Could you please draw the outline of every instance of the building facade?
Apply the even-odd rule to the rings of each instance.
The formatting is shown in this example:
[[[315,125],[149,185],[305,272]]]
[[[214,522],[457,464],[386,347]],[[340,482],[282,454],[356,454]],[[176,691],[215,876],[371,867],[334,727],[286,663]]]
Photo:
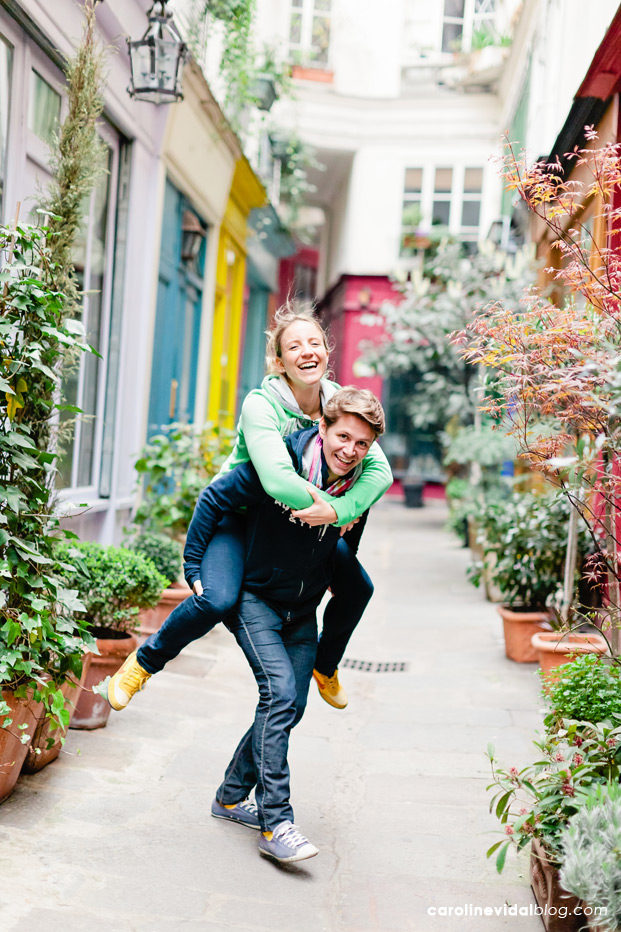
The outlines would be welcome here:
[[[385,299],[400,300],[391,283],[421,263],[427,242],[447,233],[462,241],[467,252],[489,236],[506,248],[522,238],[520,210],[503,188],[493,157],[501,155],[504,132],[535,159],[550,151],[578,85],[619,3],[610,0],[586,7],[575,0],[441,0],[433,5],[422,0],[385,0],[380,9],[347,0],[258,0],[259,28],[264,39],[280,44],[292,63],[295,99],[276,104],[274,118],[311,145],[326,170],[309,173],[316,190],[307,200],[324,217],[313,242],[317,255],[316,299],[337,340],[336,375],[340,382],[362,381],[364,370],[356,366],[362,337],[360,321],[365,309],[376,310]],[[394,446],[416,454],[417,437],[400,416],[408,379],[393,379],[381,388],[388,410],[388,434],[398,433]],[[289,289],[295,291],[295,270],[289,275]]]
[[[249,312],[246,270],[251,210],[266,208],[267,196],[216,101],[200,67],[191,59],[184,68],[184,101],[165,107],[134,100],[127,94],[130,72],[125,37],[140,38],[146,31],[150,0],[109,0],[96,6],[98,41],[107,49],[103,115],[97,128],[105,146],[106,166],[90,197],[75,248],[75,265],[83,295],[83,320],[89,341],[102,355],[83,358],[78,370],[67,373],[64,389],[68,402],[83,409],[73,424],[64,426],[57,484],[67,523],[84,538],[117,543],[135,505],[138,488],[133,464],[146,439],[174,420],[201,424],[208,418],[233,427],[237,401],[237,383],[243,360],[242,326]],[[83,28],[82,0],[18,0],[0,3],[0,206],[2,222],[12,222],[18,205],[22,222],[36,220],[37,197],[50,181],[50,147],[67,108],[64,67],[80,40]],[[268,299],[253,302],[253,329],[267,324]],[[256,340],[248,345],[245,366],[253,374],[257,369],[256,353],[263,353]],[[265,296],[278,289],[275,274],[268,283],[256,272]]]

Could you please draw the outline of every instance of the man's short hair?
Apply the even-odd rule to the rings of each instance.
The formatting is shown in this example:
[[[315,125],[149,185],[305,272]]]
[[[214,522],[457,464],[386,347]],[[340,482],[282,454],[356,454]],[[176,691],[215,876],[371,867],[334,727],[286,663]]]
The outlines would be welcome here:
[[[371,391],[353,386],[345,386],[337,391],[324,406],[323,417],[327,426],[331,426],[340,417],[344,415],[354,415],[365,421],[371,428],[377,437],[385,432],[385,415],[381,403]]]

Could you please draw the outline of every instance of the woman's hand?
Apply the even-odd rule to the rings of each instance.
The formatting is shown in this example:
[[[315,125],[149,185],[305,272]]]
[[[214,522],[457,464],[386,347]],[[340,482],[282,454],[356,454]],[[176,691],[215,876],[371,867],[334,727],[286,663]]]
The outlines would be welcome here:
[[[321,497],[317,488],[313,485],[309,485],[308,490],[313,500],[313,504],[305,509],[290,512],[294,517],[298,518],[310,526],[317,526],[321,525],[332,524],[337,521],[337,516],[333,507]]]
[[[202,584],[200,580],[195,580],[192,587],[195,594],[200,597],[203,593],[203,589]]]
[[[349,531],[360,521],[360,517],[357,517],[350,523],[341,527],[340,530],[340,536],[342,537]]]

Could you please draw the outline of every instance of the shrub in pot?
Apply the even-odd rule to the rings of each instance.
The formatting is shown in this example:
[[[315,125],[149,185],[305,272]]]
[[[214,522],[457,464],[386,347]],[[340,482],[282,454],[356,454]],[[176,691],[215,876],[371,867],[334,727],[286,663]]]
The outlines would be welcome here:
[[[168,586],[177,581],[182,571],[183,555],[180,543],[161,533],[151,532],[144,530],[129,538],[125,544],[125,547],[140,554],[150,561],[167,582]]]
[[[537,653],[531,642],[532,636],[549,628],[549,603],[562,584],[566,559],[568,522],[571,506],[565,497],[557,493],[552,495],[533,492],[516,492],[504,499],[485,503],[479,515],[479,541],[483,549],[483,558],[469,569],[470,580],[478,587],[486,574],[502,595],[502,604],[497,608],[503,619],[506,656],[518,662],[532,662],[537,660]],[[586,528],[581,527],[578,534],[578,566],[594,550]]]
[[[563,852],[560,879],[563,887],[585,902],[584,914],[587,918],[589,928],[601,932],[617,932],[621,927],[621,788],[618,782],[594,786],[585,797],[581,806],[564,830],[561,843]]]
[[[146,531],[141,531],[128,539],[125,546],[149,559],[159,572],[167,581],[167,586],[163,591],[157,605],[153,608],[140,610],[140,634],[146,636],[158,630],[171,612],[179,603],[189,596],[191,591],[185,582],[178,582],[182,569],[183,556],[180,543],[164,534]]]
[[[88,678],[71,722],[71,727],[92,729],[106,725],[110,708],[105,698],[91,689],[103,679],[116,672],[126,658],[138,646],[134,633],[138,629],[138,610],[156,605],[167,582],[150,561],[140,554],[123,548],[87,542],[81,542],[71,546],[63,545],[63,554],[66,565],[65,580],[79,592],[85,607],[85,616],[97,641],[98,654],[92,660]]]
[[[545,687],[544,698],[549,710],[544,720],[546,730],[550,733],[556,733],[565,720],[584,722],[613,722],[621,707],[621,666],[596,654],[585,654],[578,657],[572,662],[559,667],[554,681]]]

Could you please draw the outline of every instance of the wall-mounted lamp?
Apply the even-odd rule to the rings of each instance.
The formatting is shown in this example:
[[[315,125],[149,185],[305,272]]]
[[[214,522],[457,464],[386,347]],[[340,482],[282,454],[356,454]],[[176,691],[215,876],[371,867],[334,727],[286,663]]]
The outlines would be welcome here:
[[[184,262],[193,262],[198,256],[203,241],[206,235],[205,231],[197,216],[191,210],[187,209],[183,212],[182,225],[182,234],[181,257]]]

